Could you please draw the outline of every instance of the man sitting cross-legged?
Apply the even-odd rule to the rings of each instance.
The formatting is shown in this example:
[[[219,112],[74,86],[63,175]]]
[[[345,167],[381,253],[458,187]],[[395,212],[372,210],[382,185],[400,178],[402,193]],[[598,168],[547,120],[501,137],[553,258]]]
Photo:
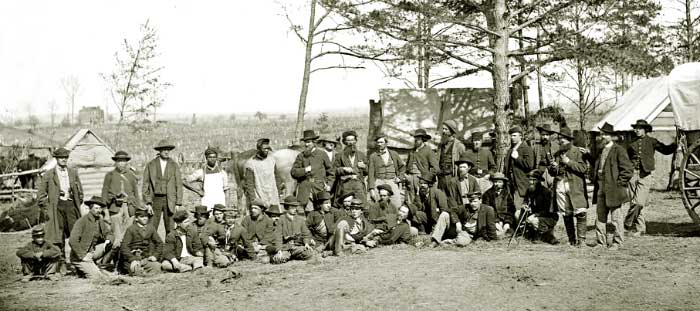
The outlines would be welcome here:
[[[315,244],[310,233],[305,221],[302,217],[297,216],[297,210],[300,205],[295,196],[287,196],[282,203],[285,210],[283,215],[277,221],[275,225],[275,232],[277,239],[281,239],[281,245],[278,251],[286,253],[280,256],[276,255],[271,258],[271,263],[283,263],[289,260],[306,260],[311,259],[314,255],[314,251],[312,247]]]
[[[493,207],[481,203],[481,193],[477,192],[469,193],[470,206],[467,210],[466,218],[466,222],[463,223],[464,227],[464,231],[468,233],[470,240],[468,243],[472,241],[480,238],[486,241],[493,241],[498,239],[496,228],[496,215]]]
[[[25,282],[35,279],[44,278],[51,280],[56,280],[55,274],[57,265],[61,257],[60,248],[52,243],[47,243],[44,238],[44,227],[38,226],[32,230],[32,241],[27,244],[18,250],[16,254],[20,259],[21,263],[23,276],[22,281]]]
[[[161,264],[159,263],[162,247],[162,242],[160,237],[154,228],[148,225],[149,219],[149,215],[146,210],[138,209],[135,212],[135,221],[125,232],[120,249],[125,267],[129,272],[130,275],[140,276],[160,273],[161,269]]]
[[[251,259],[256,254],[249,254],[248,251],[251,247],[249,242],[247,239],[248,234],[245,228],[237,222],[238,212],[232,209],[224,209],[224,240],[219,242],[218,247],[214,253],[214,262],[215,266],[226,266],[236,261],[243,259]]]
[[[204,250],[204,262],[205,266],[210,267],[214,266],[214,252],[217,248],[217,241],[221,240],[225,234],[223,225],[209,220],[209,213],[206,206],[195,206],[195,223],[192,225],[198,234],[201,243]]]
[[[325,250],[329,239],[335,229],[336,218],[338,219],[338,213],[331,206],[330,202],[331,198],[329,193],[324,191],[319,193],[315,199],[314,206],[314,211],[312,211],[307,215],[306,220],[307,225],[312,237],[316,244],[316,250],[321,251]]]
[[[364,203],[358,199],[353,199],[351,206],[351,216],[342,218],[337,222],[335,231],[330,240],[330,246],[335,256],[344,256],[347,249],[352,253],[362,252],[366,250],[365,245],[371,246],[376,245],[376,241],[367,240],[366,237],[374,228],[370,222],[364,217],[362,209]]]
[[[197,231],[191,226],[184,222],[188,217],[188,212],[183,210],[178,210],[173,217],[176,228],[170,231],[166,237],[163,247],[163,255],[164,259],[161,265],[162,270],[172,272],[185,272],[195,270],[203,267],[203,248]]]

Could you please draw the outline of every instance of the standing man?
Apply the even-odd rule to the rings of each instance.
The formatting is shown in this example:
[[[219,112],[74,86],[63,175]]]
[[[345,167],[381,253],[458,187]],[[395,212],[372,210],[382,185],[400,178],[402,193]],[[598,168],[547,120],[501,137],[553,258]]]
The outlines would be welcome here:
[[[369,156],[369,164],[368,185],[370,190],[370,194],[374,201],[378,201],[378,191],[375,186],[382,185],[387,185],[392,189],[391,201],[393,206],[400,207],[402,203],[399,186],[402,177],[405,173],[405,166],[403,161],[397,152],[388,149],[387,145],[388,141],[386,135],[379,133],[375,139],[377,148],[377,152],[373,153]]]
[[[307,205],[316,194],[321,191],[330,191],[335,179],[335,173],[333,170],[333,166],[325,152],[315,147],[319,136],[312,130],[304,130],[301,140],[304,144],[304,150],[296,157],[291,170],[291,176],[297,180],[297,198],[300,204],[299,208],[300,212],[304,212]],[[312,206],[309,210],[313,210]]]
[[[413,202],[418,193],[420,176],[425,176],[432,178],[437,175],[439,168],[437,156],[436,154],[426,143],[431,140],[432,136],[428,134],[425,129],[416,129],[413,135],[414,139],[414,150],[409,153],[406,168],[406,202]]]
[[[105,219],[111,226],[112,233],[114,234],[114,247],[120,247],[125,231],[131,224],[131,218],[137,209],[142,209],[138,191],[138,180],[133,171],[129,168],[128,163],[131,159],[127,152],[121,150],[116,152],[112,159],[115,163],[115,169],[107,173],[105,176],[102,188],[102,197],[108,207]]]
[[[61,257],[65,260],[65,239],[69,238],[71,232],[75,223],[81,216],[80,207],[83,202],[83,192],[82,185],[76,170],[72,168],[68,168],[67,165],[70,152],[66,149],[61,147],[53,152],[53,156],[57,163],[56,167],[46,172],[43,177],[39,186],[37,194],[38,206],[46,211],[48,218],[45,228],[47,242],[58,246],[61,250]]]
[[[337,198],[343,194],[352,192],[356,194],[358,199],[367,202],[366,194],[367,190],[365,182],[365,178],[368,173],[368,161],[365,153],[357,150],[357,133],[353,130],[342,132],[342,141],[345,146],[344,150],[336,156],[333,166],[336,172],[335,186],[333,190],[334,197]]]
[[[630,230],[634,236],[639,236],[645,233],[646,226],[642,211],[647,202],[651,185],[653,182],[651,175],[655,168],[655,150],[667,156],[677,150],[677,144],[666,145],[660,142],[655,138],[647,135],[652,131],[652,126],[642,119],[641,119],[632,124],[636,139],[629,144],[627,151],[634,168],[634,174],[630,180],[629,189],[631,200],[630,207],[626,216],[624,224],[626,230]]]
[[[165,230],[167,235],[174,226],[172,217],[176,211],[181,209],[183,196],[183,188],[181,176],[179,168],[176,162],[170,158],[169,152],[173,150],[176,146],[163,138],[154,148],[158,152],[158,156],[147,164],[144,170],[143,177],[143,197],[148,213],[154,216],[150,219],[150,223],[157,232],[161,219],[162,214]]]
[[[457,123],[453,120],[446,120],[442,126],[442,138],[439,153],[439,162],[438,187],[446,193],[448,190],[448,183],[449,177],[457,177],[457,168],[455,163],[466,150],[465,146],[460,140],[456,138],[457,128]]]
[[[600,246],[608,247],[608,240],[606,228],[609,213],[612,218],[612,223],[615,228],[611,249],[616,251],[623,244],[624,234],[623,218],[622,214],[621,205],[629,201],[629,197],[627,189],[629,183],[634,173],[632,163],[629,159],[626,151],[612,140],[612,136],[614,132],[613,126],[606,122],[600,129],[600,133],[604,146],[596,163],[594,177],[593,181],[597,187],[596,195],[593,203],[597,205],[596,233],[597,243],[588,245],[593,247]]]
[[[17,251],[16,255],[20,258],[23,276],[21,281],[27,282],[33,279],[40,278],[45,278],[53,281],[56,280],[55,275],[57,266],[61,258],[60,249],[55,245],[50,243],[46,243],[44,237],[45,235],[43,227],[37,226],[32,229],[32,241]]]
[[[466,156],[474,160],[474,163],[471,169],[470,173],[477,178],[481,190],[485,192],[492,186],[489,175],[496,171],[495,159],[491,150],[483,146],[483,132],[474,132],[471,136],[471,140],[472,146],[466,150]]]
[[[585,178],[586,178],[587,166],[579,149],[572,144],[573,138],[571,128],[563,127],[558,134],[560,149],[555,153],[554,158],[549,168],[549,173],[554,179],[554,186],[555,201],[559,211],[563,215],[565,227],[570,244],[579,247],[585,244],[587,228],[587,214],[588,202],[586,194],[587,189]]]
[[[532,147],[535,159],[535,167],[543,172],[546,187],[551,187],[553,184],[553,178],[549,175],[548,169],[551,165],[554,159],[555,149],[552,149],[551,134],[555,133],[551,129],[551,124],[545,124],[536,127],[540,137],[539,141],[534,143]]]
[[[322,149],[325,153],[330,163],[334,163],[336,156],[336,148],[338,141],[334,140],[331,138],[325,136],[318,138],[318,143],[321,145]]]
[[[531,148],[523,141],[522,130],[519,126],[514,126],[509,131],[511,138],[511,147],[506,154],[504,172],[510,183],[510,190],[513,195],[514,201],[517,209],[521,206],[529,184],[527,175],[531,170],[535,168],[534,163],[534,155]]]
[[[245,169],[243,190],[250,205],[254,201],[259,200],[265,202],[270,206],[279,205],[279,191],[282,184],[281,179],[276,172],[276,162],[273,156],[268,156],[272,149],[270,146],[270,139],[266,138],[257,139],[256,147],[257,153],[245,162]]]
[[[183,186],[189,190],[193,191],[201,197],[201,205],[206,206],[209,213],[213,209],[214,205],[219,204],[226,205],[228,190],[229,192],[228,180],[228,176],[221,166],[218,160],[218,150],[209,146],[205,151],[206,164],[201,168],[194,171],[191,175],[187,177]],[[201,182],[201,187],[193,184],[194,182]]]

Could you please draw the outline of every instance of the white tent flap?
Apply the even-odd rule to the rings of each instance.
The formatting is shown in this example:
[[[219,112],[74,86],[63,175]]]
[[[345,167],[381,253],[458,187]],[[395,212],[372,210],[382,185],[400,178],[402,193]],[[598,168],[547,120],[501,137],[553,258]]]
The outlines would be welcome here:
[[[668,77],[668,91],[674,111],[676,125],[682,130],[688,131],[695,130],[700,130],[700,63],[687,63],[674,68]]]

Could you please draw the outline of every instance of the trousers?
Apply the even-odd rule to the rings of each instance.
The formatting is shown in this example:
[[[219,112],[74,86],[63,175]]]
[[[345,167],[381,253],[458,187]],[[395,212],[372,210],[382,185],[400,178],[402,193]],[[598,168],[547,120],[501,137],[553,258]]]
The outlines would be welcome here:
[[[622,212],[621,206],[606,206],[605,201],[605,195],[603,191],[599,190],[598,193],[596,216],[596,233],[597,243],[604,246],[608,245],[607,227],[608,215],[609,213],[615,230],[613,236],[613,244],[623,245],[624,230]]]
[[[149,225],[150,223],[157,232],[161,219],[161,214],[163,219],[166,236],[174,226],[174,222],[172,219],[174,213],[170,211],[168,206],[167,197],[164,195],[157,195],[153,197],[152,207],[153,211],[153,216],[149,220]]]
[[[635,171],[629,183],[628,192],[631,199],[630,207],[625,217],[624,224],[625,229],[630,230],[635,230],[639,232],[646,232],[646,223],[641,210],[646,206],[648,199],[651,185],[653,182],[651,173],[641,178],[639,171]]]

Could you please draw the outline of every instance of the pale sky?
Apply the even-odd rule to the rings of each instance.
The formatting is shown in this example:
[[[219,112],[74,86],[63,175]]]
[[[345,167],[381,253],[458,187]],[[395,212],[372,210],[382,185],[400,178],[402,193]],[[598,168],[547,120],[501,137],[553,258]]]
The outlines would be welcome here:
[[[133,42],[138,39],[139,25],[147,20],[159,30],[160,63],[166,67],[161,76],[175,85],[167,91],[165,104],[160,111],[168,113],[205,113],[296,112],[303,67],[303,46],[289,30],[289,25],[275,0],[227,1],[166,1],[162,0],[136,1],[131,0],[113,1],[92,0],[58,1],[25,0],[21,1],[0,1],[0,116],[14,115],[25,116],[30,109],[36,114],[47,114],[50,100],[56,100],[60,112],[65,111],[65,95],[60,84],[60,79],[73,74],[80,81],[81,91],[77,100],[76,111],[82,106],[105,106],[108,100],[104,82],[98,74],[111,72],[115,65],[113,54],[122,48],[122,41],[126,38]],[[368,63],[366,70],[320,72],[312,76],[307,110],[311,112],[333,111],[351,107],[366,111],[369,99],[378,99],[378,89],[391,87],[402,88],[403,83],[386,79],[378,69]],[[458,87],[490,87],[490,79],[485,75],[447,86]],[[304,24],[307,17],[299,12],[294,18]],[[279,2],[297,3],[302,0],[279,0]],[[536,95],[529,99],[536,106]],[[117,112],[115,107],[108,107],[111,113]]]

